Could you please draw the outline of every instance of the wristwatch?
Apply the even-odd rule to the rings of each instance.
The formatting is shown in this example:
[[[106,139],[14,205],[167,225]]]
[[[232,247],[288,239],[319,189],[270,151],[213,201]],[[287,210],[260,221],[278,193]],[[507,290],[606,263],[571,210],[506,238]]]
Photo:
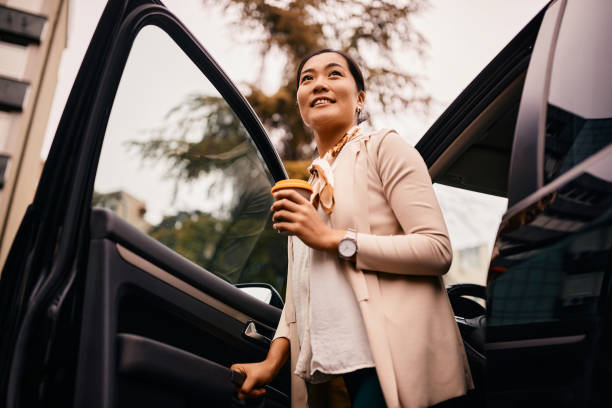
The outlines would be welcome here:
[[[344,238],[339,242],[338,247],[338,251],[339,257],[345,259],[349,260],[353,260],[357,253],[357,247],[356,234],[353,229],[348,229],[348,230]]]

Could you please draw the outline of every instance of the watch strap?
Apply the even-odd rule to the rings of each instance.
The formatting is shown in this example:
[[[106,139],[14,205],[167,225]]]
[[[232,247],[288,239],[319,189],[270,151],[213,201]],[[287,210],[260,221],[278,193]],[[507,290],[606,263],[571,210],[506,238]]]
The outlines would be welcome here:
[[[344,239],[350,239],[356,242],[356,232],[354,229],[350,228],[349,228],[346,233]]]

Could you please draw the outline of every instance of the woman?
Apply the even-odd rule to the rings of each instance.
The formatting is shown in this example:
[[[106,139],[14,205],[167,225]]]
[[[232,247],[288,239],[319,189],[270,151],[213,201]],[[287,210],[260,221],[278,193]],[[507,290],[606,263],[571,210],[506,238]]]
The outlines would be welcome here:
[[[319,406],[330,385],[343,377],[354,407],[425,407],[463,394],[473,386],[461,339],[441,278],[450,265],[452,254],[447,232],[426,167],[418,152],[393,131],[382,131],[369,135],[356,127],[365,99],[365,88],[362,74],[352,59],[343,52],[325,49],[313,53],[304,58],[297,71],[297,99],[303,121],[313,132],[320,156],[310,168],[314,194],[310,202],[291,189],[274,192],[273,216],[274,228],[295,234],[289,241],[289,265],[286,301],[275,337],[264,362],[232,365],[232,369],[246,373],[246,378],[238,398],[261,396],[265,391],[262,387],[273,379],[291,355],[292,407]]]

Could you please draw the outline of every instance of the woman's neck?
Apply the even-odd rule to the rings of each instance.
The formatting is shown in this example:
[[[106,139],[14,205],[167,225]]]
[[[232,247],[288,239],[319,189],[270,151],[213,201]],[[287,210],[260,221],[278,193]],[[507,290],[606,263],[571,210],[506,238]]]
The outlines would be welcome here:
[[[344,136],[349,129],[355,125],[353,124],[347,128],[344,127],[332,129],[320,130],[315,132],[315,139],[317,147],[318,152],[320,157],[324,157],[327,152],[334,147],[339,140]]]

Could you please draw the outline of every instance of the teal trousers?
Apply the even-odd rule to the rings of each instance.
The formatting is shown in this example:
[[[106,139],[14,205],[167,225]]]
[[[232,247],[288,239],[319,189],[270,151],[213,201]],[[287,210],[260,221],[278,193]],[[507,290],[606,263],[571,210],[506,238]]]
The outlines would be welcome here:
[[[354,372],[342,375],[351,400],[352,408],[386,408],[386,405],[380,384],[376,372],[374,368],[365,368],[367,369],[358,370]]]

